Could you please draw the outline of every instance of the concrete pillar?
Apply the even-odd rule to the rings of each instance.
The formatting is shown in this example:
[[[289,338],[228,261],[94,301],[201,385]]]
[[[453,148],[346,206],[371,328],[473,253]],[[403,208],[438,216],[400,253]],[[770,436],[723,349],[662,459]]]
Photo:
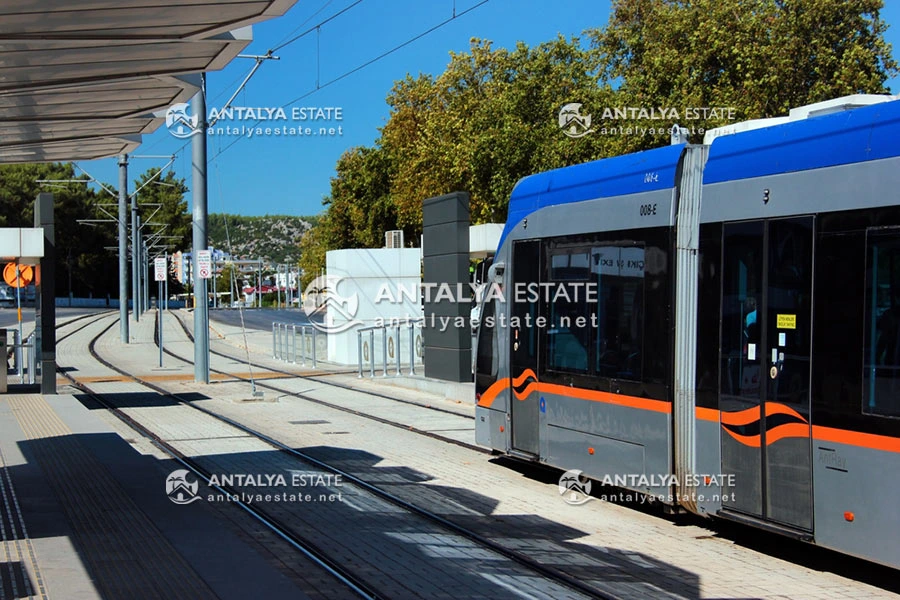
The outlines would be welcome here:
[[[431,283],[431,298],[425,297],[424,314],[424,368],[426,377],[458,382],[471,381],[471,332],[468,324],[471,304],[445,300],[437,301],[436,285],[448,284],[455,294],[459,283],[467,293],[469,286],[469,195],[463,191],[423,201],[423,282],[427,291]],[[457,317],[465,317],[466,327],[456,327]],[[449,317],[449,325],[442,328],[441,317]]]
[[[54,212],[54,198],[52,193],[39,193],[35,202],[34,213],[34,226],[44,228],[44,255],[41,259],[36,272],[36,294],[35,339],[38,350],[37,357],[41,365],[41,394],[57,394],[56,383],[56,363],[55,358],[56,336],[55,307],[55,270],[56,262]]]

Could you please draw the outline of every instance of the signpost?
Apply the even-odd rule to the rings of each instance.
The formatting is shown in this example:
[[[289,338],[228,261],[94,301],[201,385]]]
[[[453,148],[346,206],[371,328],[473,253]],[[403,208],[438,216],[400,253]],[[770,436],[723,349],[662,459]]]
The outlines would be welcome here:
[[[34,276],[34,271],[32,267],[27,265],[21,265],[17,262],[11,262],[5,265],[3,272],[3,277],[6,284],[16,289],[17,320],[18,322],[18,344],[24,347],[22,310],[21,305],[21,288],[32,283]],[[21,379],[22,373],[22,351],[19,347],[16,360],[18,373]]]
[[[162,314],[163,290],[164,282],[167,282],[167,257],[159,257],[154,260],[154,267],[155,279],[158,284],[157,309],[158,313],[158,329],[159,363],[159,367],[163,367],[163,325]]]
[[[199,250],[197,259],[198,263],[198,277],[201,279],[210,279],[212,275],[212,269],[211,250]]]
[[[194,309],[195,329],[194,333],[195,341],[195,381],[209,383],[209,356],[208,303],[207,284],[205,280],[210,279],[212,274],[212,258],[210,249],[197,250],[197,279],[203,281],[194,281],[195,297],[195,302],[202,301],[203,305],[195,305]],[[194,243],[196,248],[198,244],[197,222],[195,217],[194,232]],[[203,244],[206,245],[205,222],[204,215],[203,236]],[[205,168],[205,157],[203,163]],[[195,292],[201,290],[200,294]],[[197,194],[195,190],[195,199]]]

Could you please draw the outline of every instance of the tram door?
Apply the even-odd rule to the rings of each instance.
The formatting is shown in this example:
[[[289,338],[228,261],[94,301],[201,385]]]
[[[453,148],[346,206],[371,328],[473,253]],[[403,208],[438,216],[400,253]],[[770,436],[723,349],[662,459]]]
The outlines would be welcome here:
[[[516,302],[515,287],[539,282],[541,261],[539,241],[518,241],[513,244],[512,271],[512,285],[506,296],[511,303],[510,335],[511,377],[510,401],[512,448],[535,456],[539,456],[539,396],[533,384],[537,381],[539,329],[534,325],[539,307],[537,302]],[[523,292],[520,299],[525,300]]]
[[[721,330],[721,375],[720,408],[723,474],[730,475],[733,483],[723,504],[728,509],[800,529],[812,530],[812,493],[810,407],[810,372],[813,247],[813,216],[725,224],[723,234],[723,288]]]

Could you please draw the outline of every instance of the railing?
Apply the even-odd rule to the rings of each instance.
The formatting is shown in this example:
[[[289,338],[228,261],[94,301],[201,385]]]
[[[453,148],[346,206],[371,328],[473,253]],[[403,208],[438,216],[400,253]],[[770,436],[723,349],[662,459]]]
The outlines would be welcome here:
[[[20,382],[24,384],[33,384],[37,379],[37,370],[38,366],[37,353],[35,347],[35,336],[33,332],[26,338],[24,344],[20,341],[18,329],[9,329],[8,333],[12,334],[12,342],[8,347],[12,349],[13,367]]]
[[[372,326],[357,329],[358,369],[358,377],[362,378],[364,374],[364,362],[368,362],[369,377],[375,377],[375,335],[376,331],[381,331],[382,377],[389,376],[388,358],[392,358],[394,363],[394,376],[399,376],[403,374],[402,370],[401,331],[403,327],[399,322],[390,325]],[[422,355],[421,330],[422,324],[421,320],[407,320],[405,326],[407,330],[408,344],[408,375],[415,375],[415,362],[421,362]],[[364,332],[368,334],[368,340],[364,343],[363,336]],[[419,335],[415,335],[418,329]]]
[[[310,361],[312,368],[317,368],[317,352],[318,330],[311,326],[300,326],[291,323],[273,322],[272,327],[272,354],[275,359],[297,364],[299,356],[301,366],[306,366],[308,360]],[[298,353],[298,331],[300,342],[300,348]]]

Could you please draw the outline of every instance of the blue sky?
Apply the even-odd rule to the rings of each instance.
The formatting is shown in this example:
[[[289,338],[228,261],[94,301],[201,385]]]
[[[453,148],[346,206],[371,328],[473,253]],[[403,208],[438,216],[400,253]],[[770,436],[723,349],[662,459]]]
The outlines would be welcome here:
[[[306,215],[321,213],[336,161],[346,148],[373,144],[388,116],[386,97],[394,82],[410,74],[443,72],[449,60],[449,51],[466,52],[472,37],[492,40],[495,47],[512,47],[518,40],[534,45],[562,34],[568,37],[605,24],[609,15],[609,1],[573,0],[563,3],[540,0],[491,0],[385,58],[333,84],[316,91],[317,79],[323,85],[451,17],[477,5],[481,0],[365,0],[311,34],[275,52],[281,60],[265,62],[233,104],[250,107],[280,107],[306,94],[310,95],[292,106],[341,107],[343,119],[326,123],[342,126],[343,136],[260,138],[242,139],[226,149],[235,138],[208,136],[208,212],[253,215],[275,214]],[[354,0],[299,0],[285,16],[254,26],[254,41],[243,53],[261,54],[352,4]],[[208,74],[208,107],[222,107],[254,64],[252,60],[237,58],[224,70]],[[146,137],[135,155],[167,155],[177,151],[186,143],[172,136],[165,127]],[[887,1],[881,17],[891,26],[886,38],[894,47],[895,58],[900,47],[900,2]],[[78,163],[100,181],[116,183],[118,179],[115,159]],[[129,169],[130,191],[137,176],[149,167],[162,167],[166,160],[134,158]],[[177,154],[173,167],[178,177],[184,177],[190,188],[190,144]],[[900,93],[900,79],[890,80],[891,92]]]

